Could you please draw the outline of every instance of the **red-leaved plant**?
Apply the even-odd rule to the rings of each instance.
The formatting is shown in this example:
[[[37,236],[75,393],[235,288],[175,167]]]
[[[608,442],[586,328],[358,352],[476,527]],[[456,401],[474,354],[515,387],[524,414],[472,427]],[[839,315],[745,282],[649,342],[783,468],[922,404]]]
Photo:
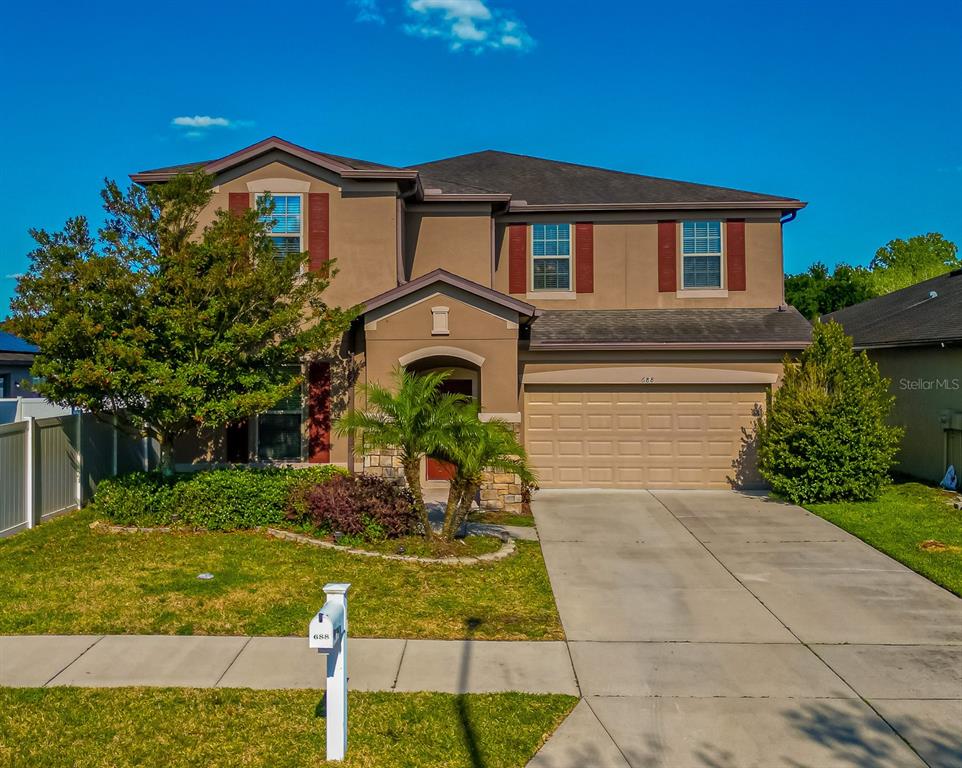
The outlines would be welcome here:
[[[378,478],[363,476],[337,476],[323,483],[299,489],[291,499],[286,517],[289,521],[331,533],[337,532],[370,540],[399,537],[415,533],[419,524],[419,517],[414,507],[411,493],[405,488]]]

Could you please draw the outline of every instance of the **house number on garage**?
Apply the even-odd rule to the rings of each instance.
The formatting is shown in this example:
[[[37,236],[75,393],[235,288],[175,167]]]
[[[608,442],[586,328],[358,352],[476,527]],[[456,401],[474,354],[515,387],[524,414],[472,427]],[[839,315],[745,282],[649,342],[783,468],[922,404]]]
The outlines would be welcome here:
[[[641,380],[642,385],[643,384],[653,384],[654,382],[654,377],[650,376],[644,376]]]

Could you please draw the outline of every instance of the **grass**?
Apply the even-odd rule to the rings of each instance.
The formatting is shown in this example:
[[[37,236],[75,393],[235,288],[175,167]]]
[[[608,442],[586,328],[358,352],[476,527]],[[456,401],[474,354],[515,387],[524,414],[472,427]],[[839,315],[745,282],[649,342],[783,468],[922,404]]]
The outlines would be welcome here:
[[[835,524],[938,584],[962,597],[962,512],[945,503],[953,498],[953,494],[916,483],[905,483],[887,487],[878,500],[863,502],[836,502],[807,505],[809,510]]]
[[[530,527],[535,526],[534,516],[530,515],[493,511],[482,511],[471,514],[471,521],[491,524]]]
[[[351,626],[354,636],[451,639],[463,637],[465,625],[474,626],[477,639],[561,639],[563,634],[538,542],[517,542],[517,553],[501,561],[461,566],[409,563],[346,553],[273,539],[262,533],[143,533],[113,534],[89,529],[96,516],[89,508],[45,523],[37,528],[0,541],[0,634],[129,634],[304,635],[309,619],[324,602],[323,584],[334,581],[351,582]],[[209,582],[196,577],[205,571],[215,575]]]
[[[0,689],[0,764],[7,766],[84,766],[88,768],[152,765],[174,768],[198,766],[236,766],[282,768],[319,765],[342,765],[346,768],[419,768],[423,767],[522,768],[575,704],[575,697],[509,693],[459,696],[447,694],[349,693],[350,725],[347,761],[328,764],[324,759],[325,726],[321,701],[316,691],[276,691],[124,688],[110,689],[54,688],[50,689]]]

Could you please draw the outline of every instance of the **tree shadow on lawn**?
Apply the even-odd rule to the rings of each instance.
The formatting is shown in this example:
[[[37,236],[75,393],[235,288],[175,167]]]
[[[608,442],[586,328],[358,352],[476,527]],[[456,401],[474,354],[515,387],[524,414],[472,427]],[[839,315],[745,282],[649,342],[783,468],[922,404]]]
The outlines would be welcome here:
[[[471,617],[465,620],[465,642],[460,664],[457,689],[458,693],[455,702],[463,738],[471,760],[471,768],[485,768],[486,763],[479,747],[475,731],[471,721],[470,705],[467,693],[471,660],[472,640],[476,629],[484,622],[481,618]]]

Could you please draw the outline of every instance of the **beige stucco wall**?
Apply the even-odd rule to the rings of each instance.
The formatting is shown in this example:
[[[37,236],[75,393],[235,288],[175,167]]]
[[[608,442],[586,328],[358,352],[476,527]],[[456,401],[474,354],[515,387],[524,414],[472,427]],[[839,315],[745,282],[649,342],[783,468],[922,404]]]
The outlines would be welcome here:
[[[408,278],[413,279],[436,269],[441,268],[487,286],[491,286],[491,217],[490,206],[467,205],[463,206],[449,206],[432,205],[408,211],[405,217],[405,253]]]
[[[891,380],[890,391],[896,398],[890,421],[901,426],[905,431],[896,469],[905,474],[931,481],[940,481],[945,474],[944,454],[946,443],[946,434],[939,422],[940,413],[944,411],[962,412],[962,346],[901,349],[873,350],[868,353],[879,366],[881,374]],[[951,431],[948,443],[949,447],[947,463],[955,465],[957,470],[962,471],[962,431]]]
[[[396,312],[367,325],[365,329],[365,347],[366,367],[363,375],[366,381],[389,383],[391,371],[406,356],[436,347],[461,350],[484,359],[480,364],[480,402],[482,410],[489,413],[514,413],[518,412],[517,316],[509,317],[503,310],[493,314],[447,293],[440,293],[412,305],[402,307]],[[448,323],[449,335],[432,335],[433,321],[431,308],[444,305],[449,308]],[[457,358],[458,353],[436,351],[432,356]]]
[[[217,185],[210,205],[201,217],[200,224],[204,225],[212,219],[215,209],[227,209],[230,193],[248,192],[248,183],[272,179],[287,179],[308,184],[307,193],[328,193],[330,197],[330,255],[336,262],[337,274],[324,297],[330,305],[350,306],[397,286],[397,193],[389,186],[339,183],[337,176],[320,172],[325,178],[319,178],[278,162],[273,162]],[[309,248],[305,198],[303,249]],[[251,192],[251,205],[255,199]]]
[[[573,293],[564,299],[546,298],[547,294],[531,290],[530,231],[528,240],[529,256],[526,299],[540,307],[552,309],[744,307],[777,307],[783,300],[783,278],[781,228],[777,212],[732,211],[725,216],[746,219],[746,290],[693,298],[691,292],[658,292],[657,214],[594,214],[590,216],[550,215],[539,217],[537,221],[567,223],[590,220],[594,222],[594,289],[592,293]],[[512,217],[499,221],[496,233],[497,250],[495,288],[507,294],[509,245],[505,230]],[[684,218],[718,220],[719,212],[692,212]],[[677,279],[681,280],[681,236],[679,223],[677,263]],[[722,282],[725,289],[725,264],[723,256]]]

